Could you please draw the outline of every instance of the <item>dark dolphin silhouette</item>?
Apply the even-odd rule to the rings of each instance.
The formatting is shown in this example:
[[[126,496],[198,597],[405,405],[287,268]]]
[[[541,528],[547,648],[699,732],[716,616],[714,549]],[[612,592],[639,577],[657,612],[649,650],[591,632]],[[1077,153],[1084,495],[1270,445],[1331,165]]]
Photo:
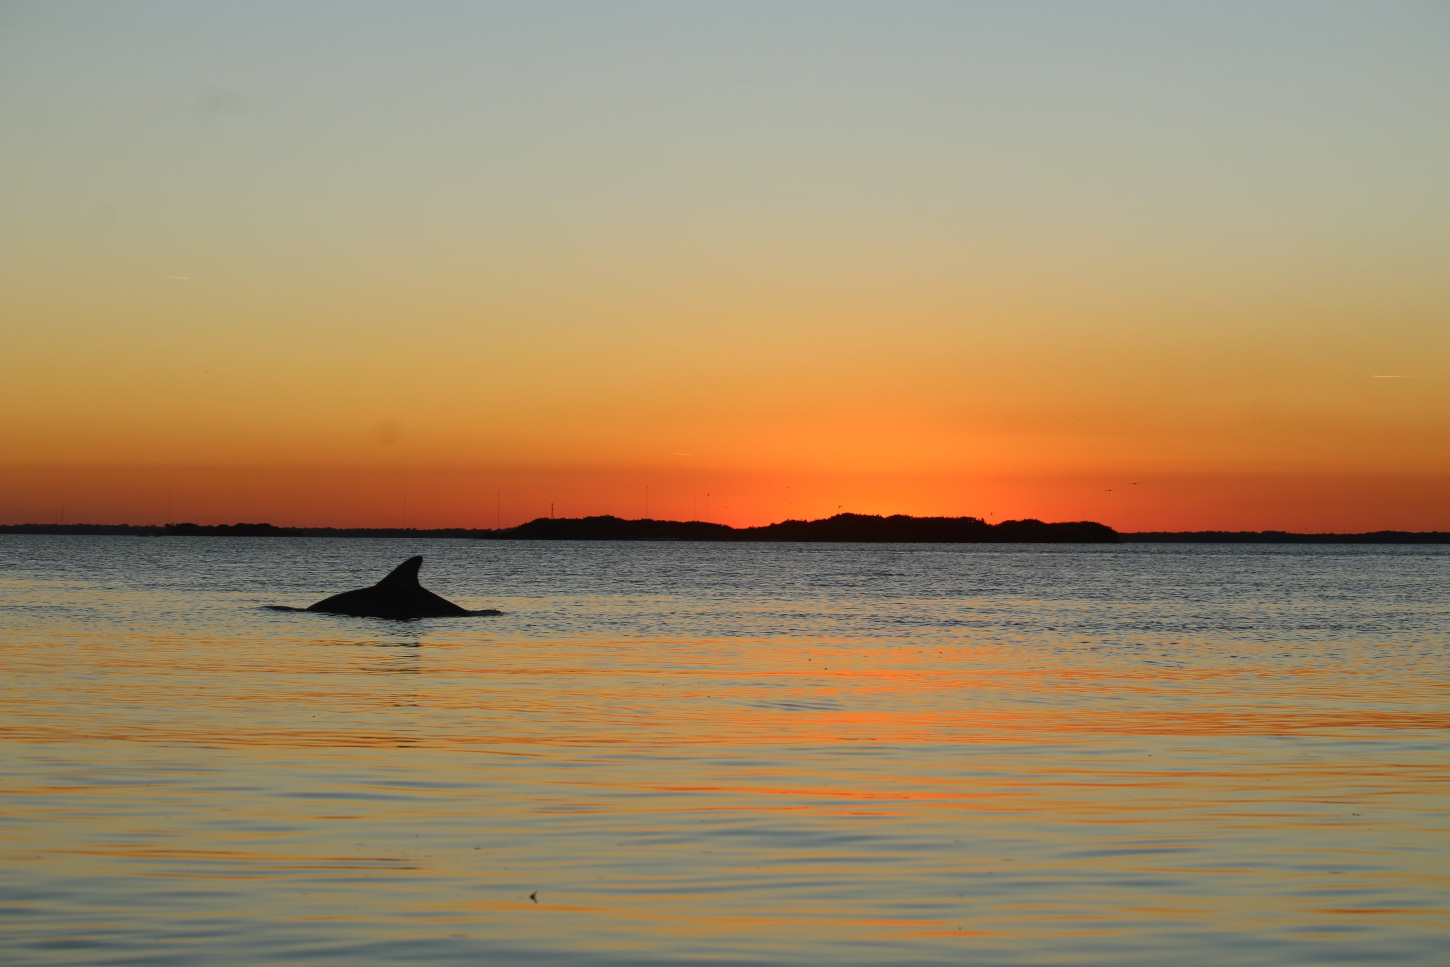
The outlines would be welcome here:
[[[418,577],[423,558],[415,555],[405,561],[375,585],[334,595],[301,610],[332,614],[400,620],[434,617],[497,615],[503,612],[491,609],[471,611],[455,604],[421,586]]]

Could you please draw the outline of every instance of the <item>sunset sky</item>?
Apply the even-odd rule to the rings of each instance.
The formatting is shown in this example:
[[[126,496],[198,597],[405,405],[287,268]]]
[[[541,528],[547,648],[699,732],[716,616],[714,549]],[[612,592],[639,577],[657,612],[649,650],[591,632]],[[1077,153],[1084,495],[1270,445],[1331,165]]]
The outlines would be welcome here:
[[[1121,529],[1450,530],[1450,3],[1331,3],[361,3],[0,3],[0,523],[269,520],[281,524],[491,526],[557,513],[698,518],[744,525],[847,511],[1099,520]]]

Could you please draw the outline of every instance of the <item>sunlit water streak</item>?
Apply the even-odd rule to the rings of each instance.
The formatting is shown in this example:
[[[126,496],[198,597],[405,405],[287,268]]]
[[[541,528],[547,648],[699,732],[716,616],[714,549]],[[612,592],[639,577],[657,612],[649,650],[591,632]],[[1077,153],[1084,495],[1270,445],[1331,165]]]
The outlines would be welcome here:
[[[1164,964],[1442,963],[1450,942],[1450,661],[1450,554],[1437,547],[1236,546],[992,547],[637,544],[0,536],[0,700],[0,961],[20,963],[789,963]],[[502,607],[505,616],[401,623],[266,611],[369,582],[413,552],[425,554],[424,583],[468,607]]]

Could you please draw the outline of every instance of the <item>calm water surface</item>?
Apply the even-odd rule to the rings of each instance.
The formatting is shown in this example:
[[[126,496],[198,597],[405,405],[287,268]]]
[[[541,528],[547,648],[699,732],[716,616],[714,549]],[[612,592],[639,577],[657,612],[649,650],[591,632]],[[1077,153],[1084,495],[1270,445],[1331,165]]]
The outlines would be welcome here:
[[[1450,933],[1450,547],[736,545],[1,536],[0,557],[0,962],[32,964],[651,964],[1444,964]],[[264,610],[370,583],[411,553],[425,554],[424,583],[468,607],[502,607],[505,616],[400,623]]]

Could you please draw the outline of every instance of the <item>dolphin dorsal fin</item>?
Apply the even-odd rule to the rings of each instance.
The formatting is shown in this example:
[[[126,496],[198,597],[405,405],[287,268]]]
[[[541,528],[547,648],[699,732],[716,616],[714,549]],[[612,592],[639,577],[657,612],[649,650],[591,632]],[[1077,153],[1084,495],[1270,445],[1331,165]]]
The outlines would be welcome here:
[[[378,582],[378,586],[399,587],[419,587],[419,570],[424,559],[420,556],[415,556],[406,560],[380,581]]]

